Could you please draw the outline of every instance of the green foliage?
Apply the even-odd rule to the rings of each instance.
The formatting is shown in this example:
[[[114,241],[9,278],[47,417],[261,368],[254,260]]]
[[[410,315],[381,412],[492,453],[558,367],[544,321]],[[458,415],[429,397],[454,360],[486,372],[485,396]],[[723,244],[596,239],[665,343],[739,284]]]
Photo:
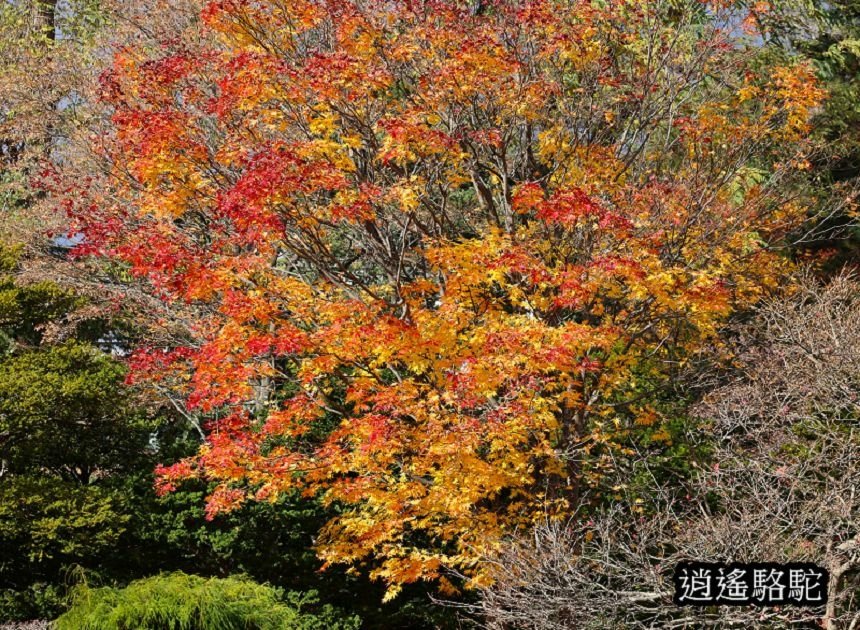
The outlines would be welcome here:
[[[826,84],[830,94],[818,119],[817,129],[832,145],[836,157],[830,168],[830,175],[834,182],[857,176],[860,172],[860,135],[857,131],[860,124],[860,3],[855,0],[843,0],[835,2],[820,3],[813,14],[817,19],[820,31],[812,36],[806,32],[795,33],[792,42],[799,51],[814,62]]]
[[[15,559],[39,564],[57,560],[64,557],[79,560],[88,556],[97,556],[114,547],[125,528],[129,516],[117,513],[117,500],[110,492],[96,486],[82,486],[50,478],[12,477],[0,490],[0,539],[10,558],[4,558],[4,566]]]
[[[20,270],[21,246],[7,245],[0,242],[0,358],[9,354],[47,345],[46,330],[63,328],[63,337],[95,345],[107,335],[116,336],[116,322],[107,322],[98,317],[71,317],[75,311],[87,305],[87,300],[47,280],[24,283],[19,282],[17,276]]]
[[[60,611],[65,573],[74,565],[96,570],[110,564],[119,544],[128,537],[127,524],[130,519],[128,499],[112,487],[114,475],[144,466],[151,469],[152,463],[146,452],[148,433],[142,415],[135,414],[121,388],[123,368],[91,347],[75,341],[58,346],[24,352],[0,362],[0,572],[0,620],[50,616]]]
[[[65,610],[66,606],[65,585],[54,579],[50,581],[33,582],[18,589],[0,589],[0,619],[8,621],[13,620],[21,620],[54,618]]]
[[[97,486],[82,486],[77,483],[49,477],[34,476],[13,476],[3,479],[0,485],[0,619],[14,619],[51,616],[61,611],[64,587],[64,576],[70,566],[84,566],[94,569],[102,564],[115,550],[125,531],[130,516],[122,511],[121,498],[115,493]]]
[[[241,629],[350,630],[360,627],[359,618],[340,616],[328,605],[315,612],[305,612],[318,601],[313,593],[302,595],[292,593],[285,600],[278,589],[254,583],[247,578],[235,577],[220,579],[175,573],[148,578],[134,582],[124,589],[80,587],[75,594],[73,607],[56,621],[58,630],[224,630]]]
[[[3,334],[4,343],[0,350],[9,352],[18,347],[28,347],[40,345],[43,336],[42,329],[47,323],[61,318],[67,313],[82,303],[81,299],[60,288],[56,284],[46,281],[25,285],[18,284],[15,277],[21,252],[20,247],[0,246],[0,330]]]
[[[152,476],[146,473],[123,491],[132,517],[129,527],[131,535],[123,542],[123,556],[126,563],[145,575],[169,569],[208,575],[246,574],[258,582],[267,582],[289,591],[316,591],[321,601],[357,613],[369,628],[405,629],[456,628],[455,614],[450,609],[434,606],[428,596],[433,587],[426,585],[411,585],[394,603],[382,604],[384,586],[350,574],[339,566],[319,572],[320,562],[313,549],[315,535],[330,516],[314,499],[283,495],[275,502],[249,503],[239,510],[206,521],[205,514],[206,485],[187,483],[179,490],[158,498],[152,493]]]
[[[112,558],[129,537],[130,504],[117,483],[119,476],[155,465],[148,444],[153,422],[136,407],[129,393],[123,387],[125,367],[81,338],[53,345],[45,342],[44,328],[62,320],[84,301],[50,282],[20,284],[16,278],[21,248],[0,246],[0,620],[53,616],[61,612],[64,602],[66,576],[74,566],[89,571],[112,569]]]
[[[48,470],[63,478],[87,484],[95,474],[103,475],[132,467],[143,455],[149,431],[146,421],[136,413],[120,390],[125,375],[122,366],[92,347],[71,340],[61,345],[23,353],[0,363],[0,434],[4,439],[3,459],[8,472],[19,473],[34,470]]]

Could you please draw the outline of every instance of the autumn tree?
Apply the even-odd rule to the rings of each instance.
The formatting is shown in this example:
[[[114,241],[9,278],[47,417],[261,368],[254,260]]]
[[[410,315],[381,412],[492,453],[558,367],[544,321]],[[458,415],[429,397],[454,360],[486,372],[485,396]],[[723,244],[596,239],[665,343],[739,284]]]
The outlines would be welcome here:
[[[136,280],[134,286],[180,314],[181,331],[154,335],[130,360],[135,381],[168,397],[208,435],[199,455],[160,471],[163,492],[192,476],[217,484],[209,499],[209,515],[297,490],[321,497],[338,512],[321,532],[317,550],[326,563],[366,564],[396,592],[400,584],[439,576],[442,567],[456,567],[480,582],[474,560],[516,527],[586,509],[613,495],[606,476],[643,433],[654,449],[673,440],[657,392],[701,353],[718,347],[716,334],[730,314],[753,303],[780,281],[787,266],[778,249],[806,213],[802,183],[808,164],[807,120],[824,96],[803,62],[764,67],[742,32],[755,26],[724,3],[542,0],[532,2],[348,1],[218,0],[202,7],[202,25],[163,42],[123,46],[99,80],[104,116],[90,165],[104,174],[86,181],[71,169],[46,179],[84,239],[75,254],[108,260]]]
[[[67,254],[80,237],[71,231],[65,212],[56,213],[42,193],[62,183],[53,173],[81,182],[99,175],[91,169],[93,131],[98,132],[98,76],[111,48],[146,46],[156,38],[178,37],[199,27],[200,3],[193,0],[147,2],[74,0],[57,4],[26,0],[0,6],[0,363],[0,570],[0,623],[21,619],[53,617],[69,604],[70,587],[84,574],[89,585],[122,586],[132,580],[165,571],[183,570],[204,576],[246,575],[291,592],[291,597],[316,592],[326,605],[348,606],[368,623],[394,628],[450,627],[450,612],[432,608],[421,585],[409,590],[394,604],[381,605],[382,587],[338,570],[320,574],[311,544],[327,513],[316,498],[284,493],[277,502],[250,505],[216,519],[206,519],[204,509],[209,482],[201,480],[163,498],[154,496],[153,471],[156,461],[171,462],[196,451],[203,433],[192,414],[177,414],[166,387],[147,399],[123,382],[126,371],[109,353],[123,354],[149,320],[172,322],[160,331],[160,344],[174,343],[193,314],[129,284],[125,268],[110,262],[77,259]],[[53,21],[53,30],[39,26]]]

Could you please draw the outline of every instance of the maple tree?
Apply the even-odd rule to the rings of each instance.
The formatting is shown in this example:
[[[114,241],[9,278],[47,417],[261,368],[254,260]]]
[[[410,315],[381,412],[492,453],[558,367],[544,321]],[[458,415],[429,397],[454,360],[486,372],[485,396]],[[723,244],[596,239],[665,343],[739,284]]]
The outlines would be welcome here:
[[[202,7],[202,31],[151,46],[123,46],[99,81],[107,131],[92,141],[106,176],[77,184],[63,203],[85,240],[76,248],[79,256],[103,256],[123,264],[150,292],[183,313],[185,333],[138,349],[131,361],[135,381],[171,391],[187,414],[204,420],[208,439],[197,456],[160,470],[163,492],[192,476],[218,483],[208,502],[209,515],[299,489],[339,508],[317,542],[326,563],[372,564],[371,575],[386,580],[392,597],[403,583],[440,576],[444,566],[458,567],[481,583],[475,560],[507,534],[548,514],[568,514],[601,497],[601,480],[640,429],[656,444],[672,440],[652,393],[700,352],[713,346],[724,319],[779,283],[787,266],[776,246],[806,217],[801,185],[808,163],[807,120],[824,96],[807,64],[790,62],[763,70],[730,3],[554,0],[480,2],[469,7],[447,1],[217,0]]]

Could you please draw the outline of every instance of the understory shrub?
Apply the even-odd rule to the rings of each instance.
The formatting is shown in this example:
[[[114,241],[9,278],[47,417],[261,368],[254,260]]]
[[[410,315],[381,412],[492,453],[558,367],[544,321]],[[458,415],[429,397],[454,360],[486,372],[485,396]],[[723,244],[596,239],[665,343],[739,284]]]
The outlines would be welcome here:
[[[178,572],[138,580],[121,589],[108,587],[94,588],[82,585],[76,589],[71,609],[58,619],[56,625],[58,630],[273,630],[352,630],[360,626],[359,618],[339,615],[331,606],[316,607],[316,592],[283,594],[280,589],[256,583],[245,577],[207,578]]]

